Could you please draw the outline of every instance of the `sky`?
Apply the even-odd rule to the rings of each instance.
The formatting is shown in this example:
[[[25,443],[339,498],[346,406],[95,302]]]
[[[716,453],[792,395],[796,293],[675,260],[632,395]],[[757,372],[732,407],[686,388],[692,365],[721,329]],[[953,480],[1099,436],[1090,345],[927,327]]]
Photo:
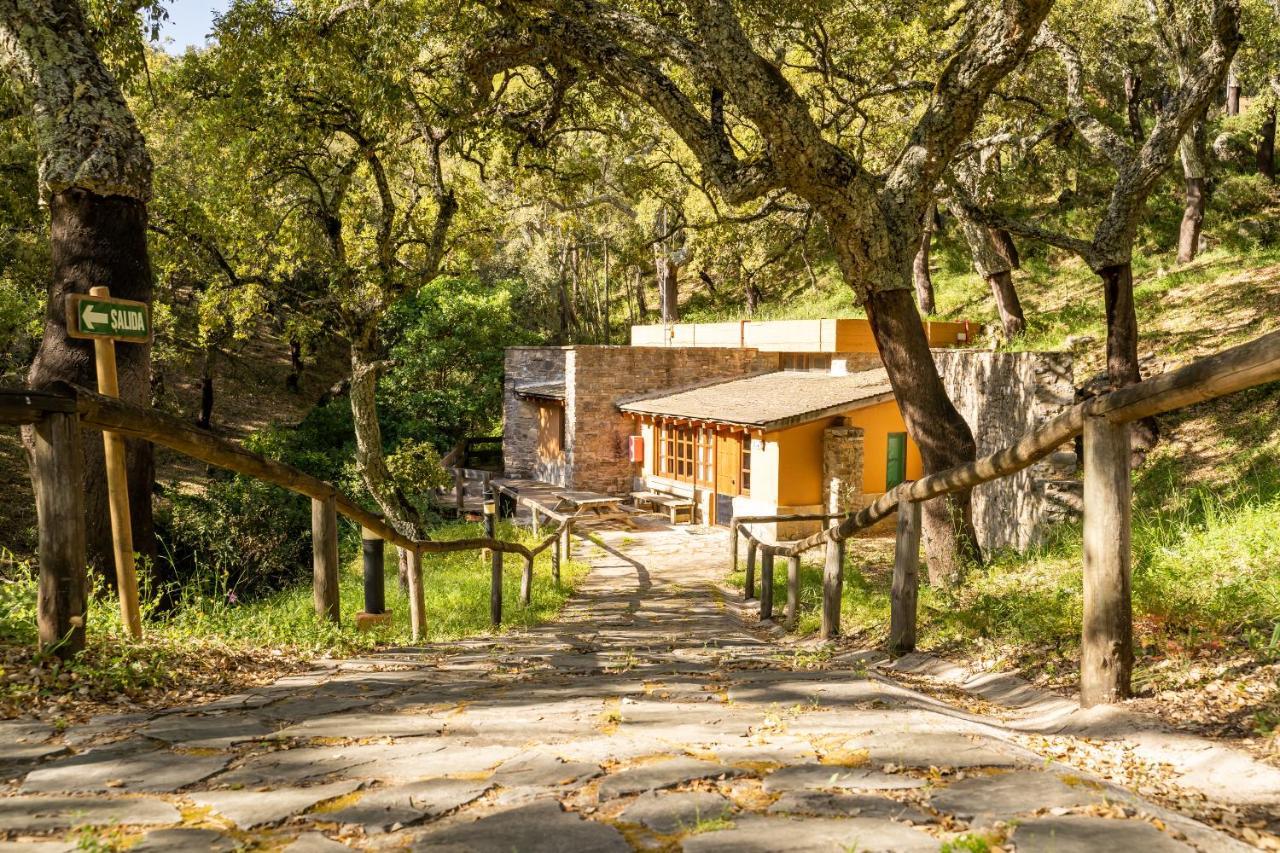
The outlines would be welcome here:
[[[229,0],[170,0],[166,5],[170,19],[162,26],[161,38],[164,49],[171,54],[182,54],[188,46],[202,47],[205,43],[205,37],[212,29],[213,13],[224,11],[229,4]]]

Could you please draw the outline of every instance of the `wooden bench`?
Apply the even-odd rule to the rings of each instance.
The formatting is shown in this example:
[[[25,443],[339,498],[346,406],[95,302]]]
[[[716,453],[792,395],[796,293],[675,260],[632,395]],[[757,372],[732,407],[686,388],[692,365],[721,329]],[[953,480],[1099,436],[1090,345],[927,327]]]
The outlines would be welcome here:
[[[632,502],[638,507],[649,505],[666,511],[672,524],[678,523],[678,516],[682,513],[687,513],[689,522],[693,523],[694,509],[694,500],[662,492],[647,491],[631,492]]]

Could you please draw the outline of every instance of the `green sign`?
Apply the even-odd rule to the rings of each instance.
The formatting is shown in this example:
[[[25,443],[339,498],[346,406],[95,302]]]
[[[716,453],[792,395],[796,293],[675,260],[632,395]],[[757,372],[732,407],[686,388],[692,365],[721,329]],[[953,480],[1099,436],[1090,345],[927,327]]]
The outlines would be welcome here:
[[[67,330],[69,336],[79,338],[110,338],[124,342],[146,342],[151,334],[148,306],[140,302],[79,294],[72,294],[67,297]]]

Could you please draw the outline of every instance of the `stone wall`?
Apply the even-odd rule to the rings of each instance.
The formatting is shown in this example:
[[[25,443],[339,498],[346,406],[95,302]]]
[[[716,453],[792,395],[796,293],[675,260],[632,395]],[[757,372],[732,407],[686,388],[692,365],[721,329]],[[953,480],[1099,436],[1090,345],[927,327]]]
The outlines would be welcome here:
[[[521,398],[514,393],[516,387],[539,382],[550,382],[565,379],[566,360],[571,347],[515,347],[507,349],[505,355],[503,448],[504,470],[508,477],[525,477],[567,486],[564,460],[542,460],[539,456],[539,407],[537,401]]]
[[[637,467],[628,461],[627,439],[636,432],[634,422],[619,411],[616,404],[653,392],[686,388],[712,381],[777,370],[779,356],[750,349],[602,346],[520,347],[507,349],[505,362],[504,401],[504,460],[506,477],[530,477],[573,488],[619,494],[630,492]],[[517,397],[515,387],[564,378],[566,390],[565,457],[562,465],[549,465],[538,458],[538,405]]]
[[[628,461],[627,439],[636,432],[635,423],[618,411],[617,404],[653,392],[686,388],[718,380],[777,370],[778,355],[749,349],[599,346],[578,346],[569,351],[566,361],[566,435],[570,487],[615,494],[629,493],[637,466]],[[653,454],[654,448],[646,447],[646,455]]]
[[[965,350],[936,350],[933,355],[949,396],[973,430],[979,457],[1011,444],[1023,434],[1037,428],[1075,402],[1072,356],[1067,353],[1026,352],[1011,353]],[[1073,514],[1079,483],[1075,472],[1074,443],[1068,443],[1059,452],[1016,474],[981,486],[974,490],[974,517],[981,547],[986,551],[1005,547],[1023,550],[1040,542],[1049,528]]]
[[[838,426],[824,429],[823,442],[823,489],[824,511],[832,513],[846,513],[853,509],[860,509],[863,484],[863,431],[860,427]]]

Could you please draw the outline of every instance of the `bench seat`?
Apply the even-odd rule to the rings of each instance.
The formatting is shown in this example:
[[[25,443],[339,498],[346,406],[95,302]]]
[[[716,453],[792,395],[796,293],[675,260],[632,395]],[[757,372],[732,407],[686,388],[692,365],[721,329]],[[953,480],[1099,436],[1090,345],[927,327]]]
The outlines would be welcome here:
[[[631,492],[631,498],[636,505],[648,504],[665,509],[672,524],[677,523],[678,515],[683,512],[688,514],[690,523],[693,521],[694,500],[660,492],[648,491]]]

